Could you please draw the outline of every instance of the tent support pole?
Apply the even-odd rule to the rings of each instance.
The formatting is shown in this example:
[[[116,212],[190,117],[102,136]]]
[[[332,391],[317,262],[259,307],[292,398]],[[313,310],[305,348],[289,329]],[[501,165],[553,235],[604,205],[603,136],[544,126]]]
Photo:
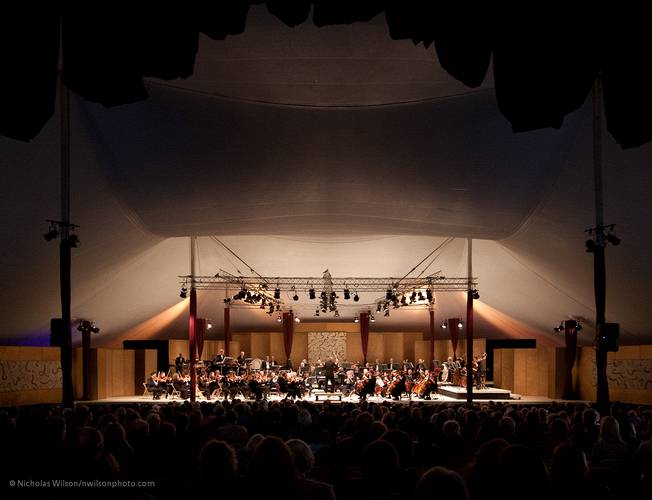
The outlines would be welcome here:
[[[603,159],[602,150],[602,89],[600,75],[595,79],[592,91],[593,111],[593,164],[596,226],[595,231],[594,272],[594,288],[596,311],[596,357],[597,387],[596,402],[599,410],[603,415],[607,414],[610,406],[607,373],[607,347],[597,340],[605,322],[606,296],[606,275],[603,197],[602,168]]]

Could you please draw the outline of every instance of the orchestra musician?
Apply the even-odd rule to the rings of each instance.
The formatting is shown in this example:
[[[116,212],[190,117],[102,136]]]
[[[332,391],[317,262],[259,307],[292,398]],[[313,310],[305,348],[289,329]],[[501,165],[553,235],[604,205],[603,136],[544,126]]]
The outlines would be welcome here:
[[[272,363],[270,359],[270,356],[266,356],[266,358],[263,362],[261,366],[261,369],[265,372],[269,372],[271,369],[272,371]]]
[[[396,368],[397,370],[399,366],[399,364],[394,362],[393,357],[390,357],[387,369],[393,372]]]
[[[242,373],[246,368],[246,363],[245,352],[243,351],[242,350],[236,359],[238,367],[238,373]]]
[[[175,368],[177,373],[181,375],[183,372],[184,365],[186,362],[185,358],[184,358],[182,353],[180,352],[178,356],[175,359]]]
[[[388,389],[390,396],[395,400],[399,400],[401,395],[406,391],[406,380],[405,376],[403,372],[398,371],[394,373],[394,378]]]
[[[426,370],[426,366],[424,360],[425,359],[418,359],[417,365],[416,366],[416,370],[421,372]]]
[[[148,389],[153,395],[153,399],[160,399],[161,393],[163,392],[162,388],[159,384],[157,372],[152,372],[149,381],[148,385]]]
[[[219,370],[223,374],[222,370],[224,365],[225,358],[224,349],[220,349],[217,355],[216,354],[212,360],[213,370]]]
[[[486,386],[487,364],[487,355],[484,351],[480,356],[478,360],[478,380],[477,389],[484,389]]]
[[[272,355],[270,360],[271,364],[272,370],[277,370],[279,367],[280,366],[278,362],[276,361],[274,356]]]
[[[305,359],[303,359],[300,364],[299,371],[300,373],[305,374],[309,372],[310,372],[310,366],[307,360]]]

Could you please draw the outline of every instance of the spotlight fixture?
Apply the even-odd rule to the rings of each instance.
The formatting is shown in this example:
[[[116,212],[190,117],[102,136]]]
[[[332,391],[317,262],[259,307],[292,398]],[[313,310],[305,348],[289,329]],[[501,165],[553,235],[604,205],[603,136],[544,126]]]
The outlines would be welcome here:
[[[357,314],[354,317],[354,321],[355,323],[359,323],[359,318]]]
[[[279,300],[281,297],[280,293],[280,289],[278,288],[276,288],[274,292],[274,299]]]
[[[297,296],[296,291],[293,297],[293,300],[296,301],[300,300],[299,299],[298,294]]]
[[[93,322],[86,320],[82,320],[78,326],[77,329],[78,331],[83,332],[99,333],[100,331],[99,327],[95,327]]]
[[[316,298],[315,290],[314,288],[310,288],[309,291],[309,297],[311,300]]]
[[[208,319],[207,325],[207,329],[212,329],[212,322],[209,320]]]
[[[480,297],[480,295],[477,289],[473,289],[472,292],[473,299],[478,300]]]
[[[316,309],[314,316],[318,317],[320,316],[320,312],[319,309]]]
[[[587,239],[585,243],[586,247],[586,252],[590,253],[594,253],[597,247],[596,242],[592,239]]]
[[[279,313],[277,317],[277,322],[280,323],[282,322],[282,317],[280,313]]]
[[[426,297],[428,301],[428,302],[432,303],[433,301],[433,294],[431,289],[427,289],[426,292]]]
[[[405,306],[406,304],[407,306],[407,300],[405,296],[402,296],[402,297],[400,301],[401,305]]]
[[[576,321],[576,325],[575,329],[577,333],[578,332],[582,330],[583,328],[579,320]]]
[[[59,232],[56,228],[55,226],[51,225],[49,230],[45,235],[44,233],[44,237],[46,241],[50,241],[58,237],[59,236]]]
[[[294,320],[296,323],[300,323],[301,321],[300,317],[299,316],[295,316],[294,319]]]
[[[420,290],[418,293],[418,300],[421,301],[425,300],[425,298]]]
[[[391,289],[387,289],[386,294],[386,300],[391,300],[392,298],[392,291]]]
[[[389,317],[390,316],[390,312],[389,308],[387,308],[384,313],[385,318],[386,317]]]
[[[375,318],[371,312],[372,311],[368,311],[369,319],[371,323],[375,323]]]
[[[223,301],[225,304],[229,304],[231,301],[232,300],[231,297],[225,297]]]
[[[350,292],[348,288],[345,288],[343,292],[345,301],[350,299]]]
[[[564,321],[562,320],[559,325],[559,326],[554,327],[553,330],[558,333],[561,332],[563,332],[565,329]]]
[[[462,329],[463,327],[463,323],[460,319],[457,324],[458,329]]]
[[[442,322],[441,327],[443,329],[447,329],[447,324],[446,322]]]
[[[70,234],[67,239],[67,241],[68,245],[72,248],[77,248],[79,243],[79,239],[77,235],[75,234]]]
[[[269,314],[271,315],[273,314],[275,309],[274,304],[272,304],[270,305]]]
[[[606,236],[606,240],[613,245],[616,246],[620,244],[621,240],[619,237],[612,233],[611,233]]]
[[[186,297],[187,299],[187,294],[188,290],[185,284],[184,286],[182,286],[180,293],[180,297],[185,299]]]
[[[354,302],[358,302],[360,300],[359,296],[356,292],[353,298]]]
[[[335,310],[334,315],[334,317],[339,318],[340,316],[340,314],[338,310]]]

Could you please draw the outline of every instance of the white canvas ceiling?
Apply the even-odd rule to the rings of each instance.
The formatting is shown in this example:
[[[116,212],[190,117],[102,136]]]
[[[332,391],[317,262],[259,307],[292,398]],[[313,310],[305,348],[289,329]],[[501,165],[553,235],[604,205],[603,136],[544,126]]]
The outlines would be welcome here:
[[[249,272],[209,237],[215,234],[263,276],[319,276],[327,267],[334,276],[401,277],[448,236],[457,238],[442,250],[430,269],[451,277],[466,274],[466,237],[474,237],[474,275],[478,277],[481,299],[476,302],[476,336],[484,337],[538,338],[541,342],[560,343],[551,328],[564,318],[581,318],[586,326],[580,342],[592,342],[594,311],[591,255],[584,252],[585,229],[593,225],[591,114],[588,104],[566,119],[563,129],[514,134],[497,109],[490,82],[471,92],[438,67],[434,51],[389,39],[381,22],[321,28],[305,25],[290,29],[254,7],[246,33],[222,42],[202,40],[194,77],[184,81],[148,82],[149,100],[109,109],[74,98],[72,158],[73,222],[80,224],[81,246],[73,251],[73,317],[93,319],[102,330],[95,342],[108,345],[126,338],[181,337],[187,334],[186,303],[180,302],[177,276],[189,273],[188,235],[199,235],[199,272],[211,276],[220,270]],[[2,203],[3,240],[2,250],[3,288],[0,295],[5,310],[0,325],[3,343],[47,343],[49,318],[59,316],[57,248],[43,240],[47,218],[58,218],[58,126],[53,119],[31,144],[0,138],[4,176]],[[649,236],[652,146],[622,151],[605,135],[605,210],[607,222],[615,223],[623,244],[607,248],[607,320],[621,323],[621,341],[630,343],[651,342],[652,305],[647,295],[651,254]],[[427,331],[428,317],[424,309],[404,308],[378,318],[371,331]],[[255,308],[237,308],[231,316],[235,331],[281,330],[274,318]],[[437,319],[464,316],[464,297],[453,293],[437,296]],[[201,294],[199,315],[212,318],[219,333],[223,304],[219,291]],[[381,297],[365,294],[358,305],[341,303],[342,320],[349,320]],[[330,317],[314,318],[315,305],[304,296],[298,304],[284,298],[304,320],[325,321]]]

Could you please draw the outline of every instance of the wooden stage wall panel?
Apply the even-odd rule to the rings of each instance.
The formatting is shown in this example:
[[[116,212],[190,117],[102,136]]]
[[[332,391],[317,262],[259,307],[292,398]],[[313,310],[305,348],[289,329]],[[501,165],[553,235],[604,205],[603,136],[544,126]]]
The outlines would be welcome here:
[[[0,406],[23,405],[49,403],[60,403],[62,399],[62,387],[59,348],[47,347],[0,346],[0,363],[3,377],[0,381]]]
[[[608,352],[607,373],[611,401],[622,401],[640,404],[652,404],[652,345],[637,345],[635,346],[620,346],[619,352]],[[595,402],[596,393],[595,349],[591,347],[582,347],[578,357],[576,382],[579,389],[579,398]]]

